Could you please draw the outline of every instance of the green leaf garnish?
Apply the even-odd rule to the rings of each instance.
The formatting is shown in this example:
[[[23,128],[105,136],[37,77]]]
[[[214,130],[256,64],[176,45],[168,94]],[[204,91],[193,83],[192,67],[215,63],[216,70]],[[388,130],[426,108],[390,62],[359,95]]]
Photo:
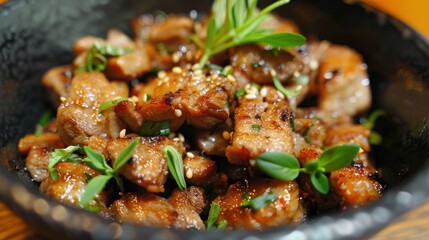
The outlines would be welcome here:
[[[145,121],[142,125],[139,131],[139,134],[143,136],[148,136],[165,135],[169,135],[171,131],[170,129],[170,125],[168,120],[163,120],[165,121]]]
[[[255,159],[256,167],[269,176],[278,179],[286,181],[295,179],[299,174],[300,166],[298,160],[292,155],[287,153],[277,152],[267,152],[261,154]]]
[[[87,156],[88,157],[84,159],[84,161],[88,167],[89,166],[92,170],[93,169],[102,174],[107,174],[106,171],[107,169],[111,169],[109,165],[107,163],[104,156],[101,153],[97,152],[90,148],[86,146],[84,146],[84,151]]]
[[[259,155],[255,160],[256,167],[269,176],[283,181],[293,180],[298,176],[300,172],[306,173],[310,175],[310,179],[316,190],[323,194],[327,194],[329,190],[329,181],[325,174],[325,173],[335,171],[345,167],[349,166],[357,155],[360,149],[360,146],[356,144],[345,144],[331,147],[327,149],[316,159],[310,161],[302,168],[300,168],[298,160],[291,154],[279,152],[267,152]]]
[[[263,194],[256,197],[250,200],[244,200],[241,205],[243,207],[249,207],[254,210],[257,210],[263,208],[269,204],[277,200],[277,196],[270,190],[268,191],[267,191]]]
[[[273,83],[277,90],[283,94],[288,97],[294,97],[300,94],[301,91],[300,88],[290,89],[285,88],[277,76],[273,76]]]
[[[218,225],[217,222],[220,212],[220,206],[218,203],[214,202],[212,202],[210,208],[208,217],[206,221],[205,220],[206,225],[206,229],[207,231],[211,231],[219,229],[225,229],[227,226],[227,221],[225,220],[220,221]]]
[[[43,130],[46,125],[53,117],[53,112],[52,110],[48,110],[44,112],[40,118],[35,128],[35,132],[33,133],[37,136],[40,136],[43,131]]]
[[[80,64],[76,70],[75,68],[74,74],[76,75],[80,73],[87,72],[101,72],[105,70],[108,62],[107,57],[112,56],[112,57],[119,56],[123,55],[134,50],[133,49],[122,47],[118,47],[107,44],[103,45],[96,41],[86,55],[84,63]]]
[[[166,146],[163,151],[164,156],[166,157],[167,161],[168,168],[170,172],[175,180],[180,190],[184,190],[187,188],[186,183],[184,176],[184,172],[183,161],[182,157],[178,151],[177,150],[177,149],[171,146]]]
[[[386,115],[386,113],[382,110],[376,110],[369,115],[368,119],[362,119],[360,120],[361,124],[371,130],[371,133],[369,139],[369,143],[373,145],[380,145],[382,141],[382,136],[377,132],[373,130],[375,126],[376,121],[382,116]]]
[[[119,98],[115,99],[111,101],[107,101],[102,103],[99,107],[98,112],[101,113],[107,109],[115,106],[120,103],[120,102],[129,100],[129,98]]]
[[[189,38],[194,41],[204,52],[199,63],[201,69],[210,57],[227,49],[236,46],[249,43],[260,43],[272,46],[273,48],[294,47],[300,46],[306,42],[306,38],[298,34],[290,33],[273,33],[272,30],[262,29],[259,28],[263,21],[269,16],[270,12],[279,7],[288,3],[290,0],[279,0],[275,2],[258,12],[256,10],[257,0],[216,0],[213,4],[212,9],[213,15],[209,20],[207,26],[206,39],[204,43],[194,35]]]
[[[90,203],[103,189],[112,176],[108,175],[100,175],[91,179],[87,184],[84,192],[80,201],[80,205],[85,207],[86,206],[90,205]]]
[[[54,181],[57,180],[59,176],[57,170],[55,169],[55,165],[60,162],[68,161],[72,161],[75,162],[79,159],[79,155],[73,153],[81,148],[78,146],[69,146],[69,147],[62,149],[55,149],[52,153],[51,151],[48,165],[48,169],[50,176]]]
[[[125,164],[131,159],[135,152],[139,142],[139,138],[134,138],[119,154],[115,161],[113,166],[113,170],[116,172]]]
[[[253,125],[251,126],[252,128],[253,129],[257,131],[261,130],[261,126],[259,125]]]

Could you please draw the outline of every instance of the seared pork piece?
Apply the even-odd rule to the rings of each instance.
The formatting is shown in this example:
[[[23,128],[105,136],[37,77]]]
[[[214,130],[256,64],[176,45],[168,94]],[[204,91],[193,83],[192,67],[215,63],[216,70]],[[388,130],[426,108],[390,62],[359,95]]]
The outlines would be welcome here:
[[[312,144],[320,147],[324,145],[324,141],[326,137],[326,132],[325,127],[321,121],[316,119],[295,118],[294,121],[295,128],[295,132],[301,134],[304,138],[304,139],[308,144]]]
[[[20,153],[27,154],[33,146],[43,147],[62,148],[64,147],[64,143],[63,143],[61,138],[60,137],[57,133],[53,133],[45,132],[38,136],[39,135],[31,134],[25,135],[24,137],[19,140],[18,146],[18,150]]]
[[[115,108],[115,112],[119,119],[120,119],[131,129],[135,132],[138,132],[143,122],[143,118],[135,109],[135,103],[134,103],[130,101],[123,101],[118,104],[117,104]]]
[[[325,126],[325,128],[327,128],[338,125],[348,124],[352,124],[353,120],[351,116],[343,113],[335,112],[326,112],[321,110],[317,108],[298,108],[294,110],[295,118],[319,119]]]
[[[332,190],[337,192],[341,197],[341,203],[342,209],[361,206],[373,201],[378,200],[381,196],[381,192],[382,186],[376,181],[370,177],[368,172],[366,169],[352,166],[350,166],[331,173],[329,179]]]
[[[353,116],[357,113],[362,112],[368,109],[371,103],[371,94],[368,77],[365,64],[363,63],[362,58],[358,53],[348,47],[336,45],[331,45],[324,54],[320,63],[319,82],[318,86],[320,91],[319,100],[319,105],[322,111],[331,112],[338,112]]]
[[[167,161],[163,154],[163,151],[166,146],[172,146],[176,148],[181,155],[186,151],[182,142],[170,140],[169,138],[161,136],[157,136],[153,137],[139,137],[140,140],[132,159],[119,170],[119,171],[125,178],[138,185],[145,188],[147,191],[157,193],[164,192],[164,184],[167,180],[168,170]],[[132,137],[125,138],[111,139],[107,146],[109,157],[114,162],[120,153],[133,139]]]
[[[51,101],[55,107],[59,106],[61,97],[67,97],[67,93],[71,82],[72,76],[72,72],[73,68],[72,65],[64,65],[66,66],[55,67],[46,72],[42,79],[42,85],[48,90],[50,97]]]
[[[293,153],[293,136],[290,124],[290,109],[285,101],[275,103],[271,103],[264,102],[262,96],[258,95],[255,99],[247,99],[247,96],[241,97],[238,108],[235,111],[235,115],[234,119],[235,123],[234,131],[231,137],[231,144],[226,149],[226,156],[229,162],[233,164],[244,165],[249,165],[249,161],[256,158],[260,154],[266,152],[280,152]]]
[[[178,213],[166,199],[150,193],[127,193],[120,199],[115,201],[110,208],[116,220],[120,222],[125,222],[157,227],[173,227],[177,221],[178,217]]]
[[[98,113],[99,106],[104,102],[113,100],[120,97],[128,97],[128,88],[126,84],[121,82],[109,82],[102,73],[82,73],[73,78],[68,96],[58,109],[57,117],[58,125],[58,133],[63,141],[68,145],[78,145],[76,144],[86,145],[88,140],[92,136],[106,136],[116,138],[124,127],[124,125],[116,116],[113,108],[107,109],[102,114]]]
[[[44,193],[58,201],[70,204],[75,206],[79,206],[79,203],[84,192],[88,181],[88,176],[94,177],[98,175],[94,170],[83,164],[79,164],[66,162],[59,162],[55,167],[59,175],[58,179],[54,181],[51,177],[48,177],[43,180],[40,186],[40,191]],[[107,197],[102,193],[95,198],[100,204],[101,209],[106,207]],[[97,204],[94,200],[92,204]]]
[[[257,45],[249,44],[247,45],[239,46],[232,49],[230,61],[235,71],[238,71],[250,81],[262,84],[272,84],[272,76],[270,72],[273,68],[277,73],[279,80],[285,83],[289,80],[292,80],[295,72],[299,73],[303,67],[303,63],[300,55],[291,51],[282,50],[274,52],[273,50],[269,50]]]
[[[328,129],[326,134],[326,138],[324,142],[326,146],[331,146],[341,144],[351,143],[355,143],[359,145],[365,152],[370,152],[370,145],[368,139],[370,137],[371,131],[366,127],[362,125],[355,124],[353,125],[347,125],[335,126]]]
[[[236,229],[262,229],[270,227],[274,227],[301,223],[304,218],[304,211],[301,204],[298,184],[292,181],[282,181],[271,179],[255,179],[248,181],[243,181],[230,185],[226,194],[213,200],[220,205],[220,214],[217,221],[227,220],[229,227]],[[244,194],[248,194],[253,198],[261,195],[270,190],[277,196],[276,200],[262,208],[257,210],[241,206]]]
[[[219,74],[214,71],[208,73],[204,73],[200,70],[192,70],[177,67],[167,74],[163,73],[159,74],[158,78],[151,81],[144,87],[140,87],[140,105],[136,106],[136,111],[140,113],[145,121],[156,121],[169,120],[171,129],[175,130],[186,120],[187,123],[201,129],[209,129],[218,124],[225,122],[229,117],[229,101],[235,89],[234,82]],[[152,96],[149,102],[145,102],[145,93]]]
[[[198,130],[194,132],[194,137],[196,144],[201,152],[208,155],[212,155],[224,157],[226,148],[229,144],[229,139],[225,138],[223,135],[232,131],[232,120],[228,118],[226,124],[222,124],[214,127],[214,128],[207,130]]]
[[[50,152],[54,149],[36,146],[32,146],[27,156],[25,165],[30,175],[34,181],[40,182],[46,178],[49,177],[48,167],[50,155],[49,156]]]
[[[174,228],[179,229],[185,229],[194,228],[200,230],[205,230],[205,225],[201,218],[199,214],[201,213],[205,205],[206,205],[204,197],[204,189],[196,187],[190,187],[183,191],[175,189],[171,195],[168,200],[178,214],[176,222],[174,225]]]
[[[299,27],[292,21],[279,16],[274,14],[270,14],[262,23],[260,27],[260,28],[265,29],[271,29],[275,32],[285,32],[300,33]]]
[[[104,137],[98,136],[91,136],[88,141],[87,144],[88,142],[87,146],[96,151],[100,153],[104,156],[108,156],[107,147],[109,140],[109,139]]]

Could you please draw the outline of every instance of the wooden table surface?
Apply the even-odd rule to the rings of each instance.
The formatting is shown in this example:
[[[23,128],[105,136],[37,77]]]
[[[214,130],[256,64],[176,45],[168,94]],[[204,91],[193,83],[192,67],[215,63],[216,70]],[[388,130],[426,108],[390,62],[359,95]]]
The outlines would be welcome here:
[[[385,228],[369,240],[424,240],[429,239],[429,201],[421,206],[407,213]],[[0,201],[0,240],[43,240],[44,238],[35,233],[31,227],[24,223],[22,219],[17,216],[2,203]]]

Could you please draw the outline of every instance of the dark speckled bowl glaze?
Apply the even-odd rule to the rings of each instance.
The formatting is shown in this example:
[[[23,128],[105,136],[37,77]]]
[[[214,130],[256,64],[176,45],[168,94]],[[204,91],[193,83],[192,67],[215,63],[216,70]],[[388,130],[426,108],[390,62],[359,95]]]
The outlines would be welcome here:
[[[188,13],[193,9],[207,10],[211,2],[200,0],[175,1],[169,0],[78,0],[14,0],[0,6],[0,164],[0,198],[44,235],[53,239],[66,239],[243,239],[360,239],[369,236],[386,225],[399,215],[421,203],[429,194],[429,169],[428,165],[429,147],[429,87],[429,44],[424,38],[400,22],[384,14],[356,4],[349,5],[336,0],[296,0],[277,11],[282,15],[297,21],[306,35],[312,35],[354,48],[363,55],[368,65],[374,99],[373,109],[382,109],[389,114],[376,124],[376,130],[384,136],[383,145],[375,147],[371,157],[375,160],[376,166],[383,169],[382,181],[387,187],[381,200],[361,208],[319,217],[297,226],[276,228],[258,232],[251,231],[209,232],[199,233],[145,227],[129,224],[118,224],[79,209],[60,204],[39,193],[36,186],[24,171],[23,159],[17,151],[17,143],[20,137],[33,131],[35,124],[45,108],[45,94],[39,83],[43,73],[51,67],[72,61],[72,42],[78,37],[89,34],[103,36],[109,28],[115,27],[130,33],[128,22],[132,17],[142,13],[161,9],[166,12]]]

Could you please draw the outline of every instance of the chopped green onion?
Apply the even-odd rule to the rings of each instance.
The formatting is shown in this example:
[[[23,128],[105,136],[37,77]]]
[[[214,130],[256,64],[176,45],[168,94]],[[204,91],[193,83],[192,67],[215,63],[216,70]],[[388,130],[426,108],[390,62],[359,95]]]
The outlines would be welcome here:
[[[44,112],[40,118],[36,126],[36,129],[34,133],[36,136],[40,136],[43,131],[44,128],[49,122],[53,117],[53,112],[52,110],[48,110]]]
[[[182,157],[178,151],[177,150],[177,149],[171,146],[166,146],[164,149],[163,153],[167,160],[168,169],[175,180],[180,190],[184,190],[187,188],[186,183],[184,176],[184,172],[183,161]]]
[[[171,133],[169,121],[167,120],[163,121],[156,121],[158,122],[152,121],[145,121],[142,125],[139,131],[139,134],[143,136],[149,136],[164,135],[168,135]]]
[[[120,103],[120,102],[129,100],[129,98],[127,98],[121,97],[123,98],[118,98],[111,101],[107,101],[102,103],[99,107],[98,112],[101,113],[107,109],[115,106]]]
[[[241,205],[243,207],[249,207],[254,210],[257,210],[263,208],[271,203],[272,203],[277,200],[277,196],[270,190],[268,191],[265,192],[265,193],[250,200],[244,200]]]
[[[246,93],[246,90],[243,88],[238,90],[234,93],[234,95],[237,99],[238,98],[242,96]]]
[[[253,125],[251,126],[252,128],[253,129],[257,131],[261,130],[261,126],[257,125]]]

